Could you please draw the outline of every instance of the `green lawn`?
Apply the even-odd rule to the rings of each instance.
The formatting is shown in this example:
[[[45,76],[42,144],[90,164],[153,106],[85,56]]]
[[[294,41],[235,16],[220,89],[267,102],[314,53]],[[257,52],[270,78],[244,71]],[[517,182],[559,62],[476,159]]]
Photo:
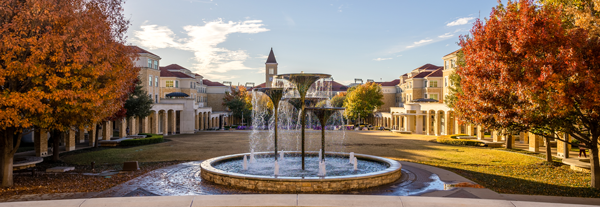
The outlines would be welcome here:
[[[600,191],[589,188],[590,174],[571,171],[569,167],[544,162],[543,155],[528,155],[516,152],[489,148],[445,145],[429,142],[436,137],[417,135],[400,135],[387,132],[352,132],[346,132],[346,138],[343,144],[345,151],[350,152],[369,154],[441,167],[459,174],[499,193],[592,197],[600,197]],[[126,148],[113,148],[69,154],[63,157],[66,162],[81,165],[88,165],[92,160],[99,164],[116,164],[132,160],[143,162],[149,162],[179,160],[203,160],[218,156],[230,154],[249,152],[248,133],[201,133],[193,135],[180,135],[167,137],[170,141],[158,144]],[[327,145],[329,149],[343,146]]]

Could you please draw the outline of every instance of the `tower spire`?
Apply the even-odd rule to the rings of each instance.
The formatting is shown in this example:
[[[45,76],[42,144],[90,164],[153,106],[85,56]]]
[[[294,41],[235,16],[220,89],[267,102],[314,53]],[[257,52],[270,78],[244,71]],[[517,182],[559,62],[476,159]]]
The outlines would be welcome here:
[[[277,63],[274,55],[272,47],[271,48],[267,61],[265,62],[267,63]]]

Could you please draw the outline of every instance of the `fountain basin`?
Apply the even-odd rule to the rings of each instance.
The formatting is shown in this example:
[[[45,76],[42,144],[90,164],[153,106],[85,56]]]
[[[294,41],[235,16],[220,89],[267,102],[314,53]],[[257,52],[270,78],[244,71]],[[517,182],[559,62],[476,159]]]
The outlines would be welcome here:
[[[395,181],[401,177],[401,164],[393,160],[376,156],[361,154],[354,154],[358,159],[372,161],[382,163],[389,167],[381,171],[355,175],[315,177],[296,177],[268,176],[254,175],[230,172],[218,169],[212,166],[218,163],[242,159],[244,155],[249,155],[249,153],[217,157],[207,160],[201,163],[201,176],[203,180],[226,186],[253,190],[268,191],[287,193],[302,193],[319,192],[342,191],[372,187],[387,184]],[[332,156],[343,156],[348,157],[349,153],[341,153],[329,152],[325,155]],[[261,152],[254,154],[258,156],[268,154],[272,154],[272,152]],[[286,152],[286,154],[300,154],[300,152]],[[314,155],[314,152],[308,153]]]

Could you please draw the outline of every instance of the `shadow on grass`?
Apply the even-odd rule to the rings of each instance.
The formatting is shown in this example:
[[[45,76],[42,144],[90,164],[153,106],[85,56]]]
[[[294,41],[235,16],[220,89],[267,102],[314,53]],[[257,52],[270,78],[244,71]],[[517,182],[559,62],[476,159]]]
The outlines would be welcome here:
[[[589,187],[579,187],[563,186],[539,182],[517,178],[484,173],[462,169],[447,167],[441,167],[468,178],[479,184],[499,193],[508,194],[518,194],[539,195],[558,196],[581,197],[585,197],[600,198],[600,190]]]

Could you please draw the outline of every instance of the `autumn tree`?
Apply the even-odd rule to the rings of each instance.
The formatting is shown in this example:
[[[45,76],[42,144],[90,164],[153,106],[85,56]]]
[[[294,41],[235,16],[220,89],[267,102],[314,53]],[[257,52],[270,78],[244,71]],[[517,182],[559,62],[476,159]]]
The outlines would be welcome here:
[[[559,6],[564,12],[562,13],[563,19],[568,26],[572,26],[584,29],[588,31],[588,36],[592,38],[596,37],[600,37],[600,27],[598,26],[600,23],[600,0],[539,0],[540,3],[548,5]]]
[[[122,14],[122,0],[5,0],[0,3],[0,55],[0,120],[0,154],[2,186],[12,186],[12,164],[14,154],[18,148],[24,131],[32,128],[63,132],[74,126],[90,125],[105,119],[116,113],[123,106],[123,94],[127,92],[139,71],[133,67],[134,54],[125,45],[125,33],[129,24]],[[55,139],[61,136],[55,134]],[[13,137],[17,140],[14,144]]]
[[[346,93],[341,93],[339,94],[338,94],[331,99],[331,106],[334,107],[343,107],[343,105],[346,99]]]
[[[246,119],[251,119],[252,111],[252,98],[250,93],[248,92],[246,87],[242,86],[232,87],[230,92],[226,92],[225,96],[223,99],[223,106],[225,106],[232,111],[232,116],[239,119],[245,118]]]
[[[476,20],[469,36],[461,36],[460,45],[464,54],[464,64],[460,65],[456,72],[459,77],[459,88],[451,104],[461,120],[491,128],[513,131],[528,131],[544,137],[548,140],[554,138],[564,140],[558,132],[564,132],[588,146],[591,150],[591,160],[592,186],[600,189],[600,167],[598,163],[598,137],[600,137],[600,81],[600,75],[597,71],[600,65],[600,46],[597,38],[589,38],[589,31],[581,28],[570,29],[568,22],[563,22],[564,12],[554,5],[537,5],[531,0],[522,0],[518,2],[508,2],[507,6],[500,5],[493,9],[487,22]]]
[[[349,88],[343,106],[346,108],[345,113],[346,116],[351,119],[358,119],[366,117],[372,114],[374,110],[383,105],[383,93],[380,86],[373,82],[368,82],[361,85],[354,86]]]

